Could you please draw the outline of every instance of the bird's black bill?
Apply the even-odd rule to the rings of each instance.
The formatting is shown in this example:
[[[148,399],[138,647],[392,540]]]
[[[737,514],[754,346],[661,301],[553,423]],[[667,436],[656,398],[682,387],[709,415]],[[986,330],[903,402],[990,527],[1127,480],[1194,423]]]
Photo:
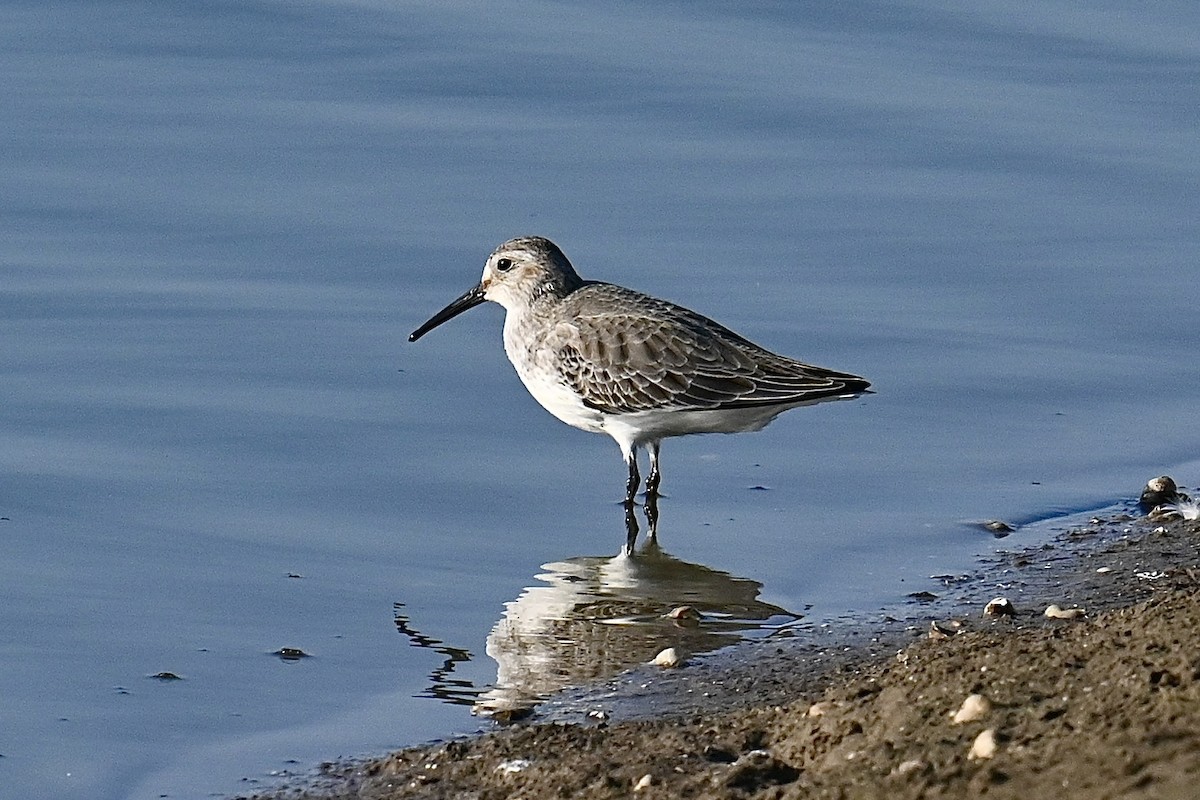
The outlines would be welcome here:
[[[433,329],[466,311],[484,302],[484,290],[482,286],[476,286],[453,301],[413,332],[409,337],[409,342],[414,342]]]

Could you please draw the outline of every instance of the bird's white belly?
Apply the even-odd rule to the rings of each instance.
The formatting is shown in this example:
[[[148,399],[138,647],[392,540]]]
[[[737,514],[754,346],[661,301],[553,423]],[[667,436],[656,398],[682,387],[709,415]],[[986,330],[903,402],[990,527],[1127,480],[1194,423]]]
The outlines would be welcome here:
[[[591,432],[604,433],[604,415],[598,411],[585,406],[578,395],[553,375],[545,373],[527,373],[518,368],[518,374],[528,391],[543,407],[557,418],[569,425]]]
[[[730,433],[756,431],[764,427],[789,406],[774,406],[727,410],[661,410],[609,415],[605,420],[605,432],[619,441],[627,441],[640,445],[647,442],[685,435],[709,433]]]

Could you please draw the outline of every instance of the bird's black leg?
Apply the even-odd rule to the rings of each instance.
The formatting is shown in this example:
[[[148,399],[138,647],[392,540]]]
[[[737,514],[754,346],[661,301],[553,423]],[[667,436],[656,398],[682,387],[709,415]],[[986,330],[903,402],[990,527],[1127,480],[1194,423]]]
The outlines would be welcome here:
[[[638,470],[636,454],[636,449],[632,449],[627,457],[628,475],[626,497],[624,503],[627,509],[631,509],[636,505],[635,501],[636,495],[640,481],[640,475]]]
[[[629,471],[626,490],[626,496],[624,503],[627,538],[625,549],[626,553],[633,553],[639,532],[639,526],[635,512],[636,504],[636,494],[640,481],[640,477],[637,465],[637,453],[636,448],[631,448],[626,458]]]
[[[648,446],[648,451],[650,463],[650,472],[647,478],[645,491],[648,499],[653,496],[656,500],[659,494],[659,485],[661,480],[661,476],[659,468],[659,455],[661,443],[658,441],[652,441]]]

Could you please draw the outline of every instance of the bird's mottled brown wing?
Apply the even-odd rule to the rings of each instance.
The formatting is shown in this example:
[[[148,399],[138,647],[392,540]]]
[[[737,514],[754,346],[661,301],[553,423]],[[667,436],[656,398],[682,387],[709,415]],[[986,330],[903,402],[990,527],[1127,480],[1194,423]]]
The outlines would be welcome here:
[[[865,390],[868,384],[862,378],[809,365],[766,351],[705,317],[678,306],[616,287],[600,285],[605,290],[620,291],[619,303],[607,304],[603,313],[587,314],[586,306],[560,323],[554,337],[564,378],[588,406],[611,414],[665,409],[712,410],[795,403]]]

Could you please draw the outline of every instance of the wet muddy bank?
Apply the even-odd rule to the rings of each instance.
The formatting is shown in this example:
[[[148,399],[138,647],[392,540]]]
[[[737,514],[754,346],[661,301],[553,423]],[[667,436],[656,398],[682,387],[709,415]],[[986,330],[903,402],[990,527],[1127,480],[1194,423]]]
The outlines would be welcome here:
[[[531,721],[480,737],[416,748],[366,762],[327,764],[315,779],[255,798],[548,797],[884,797],[1038,796],[1075,797],[1194,797],[1200,762],[1200,521],[1150,519],[1131,506],[1073,524],[1042,546],[1005,550],[988,559],[969,580],[947,575],[943,590],[915,599],[900,612],[838,632],[818,630],[792,640],[766,641],[708,656],[671,671],[646,666],[551,702]],[[993,595],[1010,598],[1017,615],[985,617],[980,612]],[[1054,620],[1043,615],[1049,605],[1083,610]]]

